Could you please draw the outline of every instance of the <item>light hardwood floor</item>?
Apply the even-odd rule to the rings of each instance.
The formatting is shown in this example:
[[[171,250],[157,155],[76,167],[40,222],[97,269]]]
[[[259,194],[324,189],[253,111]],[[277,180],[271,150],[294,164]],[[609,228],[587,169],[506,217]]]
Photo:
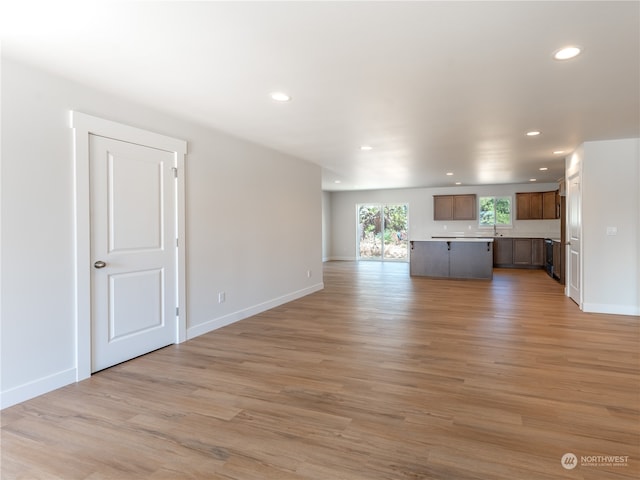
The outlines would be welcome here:
[[[410,278],[407,264],[331,262],[324,265],[325,290],[182,344],[171,346],[99,373],[89,379],[2,411],[2,479],[233,479],[240,480],[291,479],[344,480],[473,479],[637,479],[640,474],[640,390],[639,369],[640,322],[638,317],[586,314],[562,294],[562,287],[540,271],[496,270],[493,281],[462,281]],[[570,452],[578,456],[608,455],[629,456],[625,465],[561,467],[561,456]]]

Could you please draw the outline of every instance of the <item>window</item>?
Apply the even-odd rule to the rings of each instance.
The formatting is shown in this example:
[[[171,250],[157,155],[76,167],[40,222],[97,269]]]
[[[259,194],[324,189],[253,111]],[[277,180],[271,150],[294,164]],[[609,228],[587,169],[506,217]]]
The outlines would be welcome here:
[[[509,196],[505,197],[480,197],[479,206],[479,226],[512,226],[512,211],[511,207],[512,203],[512,198]]]
[[[357,207],[358,237],[358,256],[359,260],[401,261],[408,262],[408,204],[364,204]]]

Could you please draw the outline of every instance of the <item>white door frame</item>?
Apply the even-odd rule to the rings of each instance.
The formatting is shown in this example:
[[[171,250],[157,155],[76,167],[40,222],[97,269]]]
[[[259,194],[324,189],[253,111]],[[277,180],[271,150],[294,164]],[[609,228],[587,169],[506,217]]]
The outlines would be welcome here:
[[[76,382],[90,377],[92,357],[91,345],[91,257],[89,139],[90,134],[101,136],[168,151],[174,154],[178,171],[177,188],[177,233],[178,237],[177,260],[177,291],[178,319],[175,343],[186,341],[186,310],[185,239],[185,190],[184,167],[188,144],[184,141],[78,112],[71,111],[70,125],[74,133],[75,203],[74,207],[75,219],[75,250],[76,254],[75,273],[76,309],[75,313],[76,331]]]

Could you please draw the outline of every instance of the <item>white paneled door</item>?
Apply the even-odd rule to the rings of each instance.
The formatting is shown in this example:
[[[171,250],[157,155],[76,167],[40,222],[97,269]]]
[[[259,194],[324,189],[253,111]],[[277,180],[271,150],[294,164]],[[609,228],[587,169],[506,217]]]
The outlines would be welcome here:
[[[91,265],[92,373],[176,342],[177,321],[176,256],[176,181],[174,175],[175,155],[170,152],[90,134]]]
[[[577,173],[567,178],[567,188],[568,216],[567,214],[568,246],[567,273],[566,277],[568,288],[569,297],[574,301],[582,308],[581,275],[581,242],[582,220],[581,204],[580,175]]]

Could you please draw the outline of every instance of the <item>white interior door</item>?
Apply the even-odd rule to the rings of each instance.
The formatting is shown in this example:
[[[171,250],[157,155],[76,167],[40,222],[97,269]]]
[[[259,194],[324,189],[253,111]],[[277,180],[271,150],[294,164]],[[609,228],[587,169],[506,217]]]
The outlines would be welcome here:
[[[582,225],[580,179],[579,172],[567,178],[567,200],[568,204],[567,221],[568,244],[567,274],[566,278],[568,287],[568,294],[582,309],[581,276],[581,229]]]
[[[176,254],[176,182],[172,169],[176,167],[174,153],[94,135],[90,135],[89,143],[90,151],[91,263],[92,373],[176,342],[177,323]]]

